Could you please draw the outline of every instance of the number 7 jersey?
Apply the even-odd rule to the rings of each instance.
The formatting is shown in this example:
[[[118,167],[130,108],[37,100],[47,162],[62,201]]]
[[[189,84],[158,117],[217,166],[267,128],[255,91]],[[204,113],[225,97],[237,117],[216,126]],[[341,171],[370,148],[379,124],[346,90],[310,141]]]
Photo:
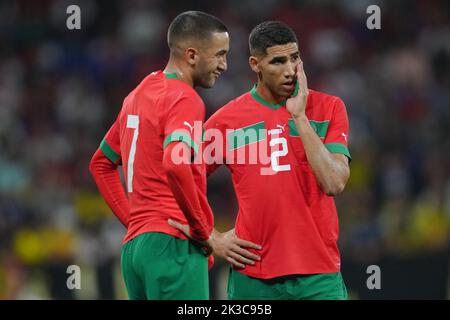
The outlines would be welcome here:
[[[175,74],[165,74],[158,70],[146,77],[125,99],[121,110],[115,122],[107,133],[100,146],[101,151],[114,163],[123,165],[123,168],[130,207],[129,223],[124,243],[145,232],[160,232],[186,239],[183,233],[168,224],[169,218],[186,225],[187,221],[176,200],[169,186],[163,163],[164,150],[172,141],[181,141],[186,143],[196,154],[201,143],[201,125],[204,121],[205,111],[203,102],[194,89],[185,83],[177,79]],[[206,198],[206,176],[205,165],[201,163],[191,165],[192,172],[199,201],[207,221],[202,221],[208,229],[212,229],[213,223],[213,217]],[[197,123],[199,127],[198,135],[194,127]]]
[[[340,254],[337,246],[338,232],[338,217],[333,197],[327,196],[320,188],[307,160],[301,137],[291,116],[283,103],[276,105],[270,104],[258,95],[255,86],[251,91],[233,100],[216,112],[205,124],[205,154],[209,154],[216,163],[207,165],[208,174],[214,171],[222,162],[230,169],[239,207],[235,228],[237,237],[262,245],[262,251],[249,250],[261,256],[261,260],[238,271],[250,276],[264,279],[296,274],[334,273],[340,271]],[[345,106],[341,99],[309,89],[309,95],[306,108],[306,114],[313,129],[330,152],[343,154],[350,158],[347,145],[348,121]],[[223,141],[217,144],[221,136]]]

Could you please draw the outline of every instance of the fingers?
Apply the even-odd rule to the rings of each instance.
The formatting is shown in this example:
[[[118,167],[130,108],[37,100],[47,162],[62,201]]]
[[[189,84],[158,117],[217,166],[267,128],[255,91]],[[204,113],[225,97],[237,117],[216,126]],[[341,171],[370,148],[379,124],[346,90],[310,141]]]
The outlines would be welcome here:
[[[301,61],[297,64],[296,69],[296,73],[297,79],[298,77],[301,73],[302,69],[302,66],[303,62]]]
[[[183,231],[183,225],[180,223],[174,220],[170,219],[168,219],[168,224],[175,228],[179,229],[179,230]]]
[[[226,260],[234,266],[239,268],[243,268],[246,266],[243,264],[238,262],[232,258],[231,257],[227,257]]]
[[[177,229],[181,231],[186,236],[191,239],[193,239],[192,238],[190,234],[190,230],[189,225],[185,225],[178,222],[174,220],[170,219],[168,219],[168,224]]]
[[[235,241],[236,244],[243,247],[252,248],[257,250],[261,250],[263,248],[259,245],[239,238],[236,238]]]
[[[304,71],[303,62],[301,61],[297,66],[297,79],[299,82],[299,88],[303,93],[307,93],[308,92],[308,88],[306,75]]]
[[[255,263],[254,261],[243,256],[232,251],[229,254],[229,256],[233,258],[236,261],[243,264],[254,265]]]
[[[235,246],[232,248],[233,250],[241,255],[251,259],[259,261],[260,259],[259,255],[254,254],[247,250],[242,247],[248,248],[252,248],[257,250],[261,250],[262,246],[246,240],[241,239],[237,237],[235,239],[234,237],[234,242]]]
[[[260,259],[260,257],[259,256],[248,251],[244,249],[239,247],[240,246],[237,246],[232,249],[232,250],[240,255],[250,259],[253,260],[259,261]]]
[[[216,254],[223,258],[234,266],[241,268],[244,268],[246,264],[249,265],[254,265],[255,261],[259,261],[262,259],[257,255],[245,249],[248,248],[261,250],[262,246],[249,241],[238,238],[235,233],[233,229],[225,233],[223,239],[218,243],[221,243],[220,250],[215,251]]]

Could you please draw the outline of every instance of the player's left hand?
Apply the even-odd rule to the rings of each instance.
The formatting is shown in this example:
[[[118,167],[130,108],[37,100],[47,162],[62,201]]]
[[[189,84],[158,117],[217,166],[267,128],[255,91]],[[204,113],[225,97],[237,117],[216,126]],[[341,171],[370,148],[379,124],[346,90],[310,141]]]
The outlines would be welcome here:
[[[261,246],[252,242],[242,239],[236,236],[235,230],[234,228],[224,233],[213,231],[213,246],[214,254],[224,259],[234,266],[238,268],[243,268],[247,265],[254,265],[256,261],[260,261],[261,257],[247,250],[248,249],[262,250]]]
[[[299,87],[298,94],[294,97],[289,98],[286,102],[286,108],[291,114],[294,119],[300,117],[305,116],[306,105],[309,93],[306,76],[303,67],[303,62],[301,61],[296,67],[296,76]]]
[[[224,259],[237,268],[244,268],[246,264],[254,265],[255,261],[260,261],[260,257],[245,248],[251,248],[256,250],[260,250],[263,248],[259,245],[242,239],[236,236],[234,228],[225,233],[221,233],[214,230],[210,238],[206,241],[198,241],[192,238],[189,225],[182,224],[169,218],[168,222],[171,226],[179,230],[195,243],[200,244],[204,251],[205,255],[209,256],[213,252],[218,256]]]

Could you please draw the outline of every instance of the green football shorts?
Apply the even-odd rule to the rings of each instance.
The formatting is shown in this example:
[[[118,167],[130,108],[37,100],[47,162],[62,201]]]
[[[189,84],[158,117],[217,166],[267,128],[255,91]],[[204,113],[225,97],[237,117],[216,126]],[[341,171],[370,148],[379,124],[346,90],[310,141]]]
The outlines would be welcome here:
[[[228,283],[228,299],[233,300],[348,300],[347,291],[341,273],[302,275],[292,275],[268,279],[259,279],[245,275],[236,271],[231,268]]]
[[[121,260],[123,277],[130,299],[173,300],[209,300],[208,265],[207,257],[203,254],[202,249],[195,245],[191,241],[180,239],[163,233],[149,232],[140,235],[129,241],[123,246]]]

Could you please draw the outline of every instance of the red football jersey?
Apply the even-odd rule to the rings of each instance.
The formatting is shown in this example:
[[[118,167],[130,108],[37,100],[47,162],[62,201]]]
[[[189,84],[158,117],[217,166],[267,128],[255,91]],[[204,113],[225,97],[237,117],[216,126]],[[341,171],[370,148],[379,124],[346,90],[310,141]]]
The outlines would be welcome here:
[[[100,149],[114,163],[122,162],[130,206],[129,225],[124,239],[124,243],[145,232],[160,232],[186,239],[183,233],[167,224],[169,218],[187,224],[187,220],[179,207],[169,186],[163,165],[164,148],[172,141],[182,141],[189,145],[194,152],[198,152],[202,134],[201,125],[199,131],[194,130],[194,122],[203,123],[205,114],[205,108],[202,100],[193,88],[176,78],[175,74],[165,74],[158,70],[146,77],[125,99],[117,119],[108,132],[101,144]],[[213,217],[206,198],[206,172],[204,163],[192,164],[192,170],[201,207],[206,216],[205,224],[210,232],[213,226]]]
[[[294,274],[334,273],[340,271],[340,254],[337,246],[338,232],[338,217],[333,197],[327,196],[320,188],[308,162],[301,138],[290,114],[284,104],[272,105],[259,96],[255,87],[251,91],[233,100],[216,112],[205,124],[205,146],[212,147],[219,136],[214,139],[208,131],[213,128],[218,129],[226,139],[222,148],[218,147],[211,154],[215,160],[221,159],[230,169],[239,207],[235,228],[238,237],[262,245],[262,251],[249,250],[261,256],[261,261],[237,270],[247,275],[259,278],[270,278]],[[339,98],[309,89],[306,113],[311,125],[327,149],[333,153],[341,153],[350,158],[347,143],[347,138],[349,127],[345,105]],[[218,164],[207,165],[208,172],[214,171]]]

